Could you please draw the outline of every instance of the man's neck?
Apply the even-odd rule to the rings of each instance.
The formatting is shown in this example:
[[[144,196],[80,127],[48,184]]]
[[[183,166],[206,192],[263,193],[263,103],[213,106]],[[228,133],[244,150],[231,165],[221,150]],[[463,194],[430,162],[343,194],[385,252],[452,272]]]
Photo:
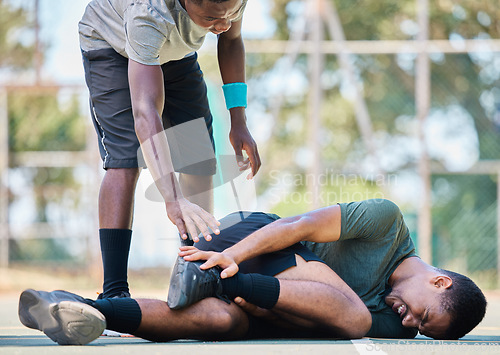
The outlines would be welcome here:
[[[394,287],[395,284],[401,281],[422,273],[427,272],[435,268],[421,260],[419,257],[414,256],[405,259],[404,261],[400,263],[389,278],[388,282],[391,287]]]

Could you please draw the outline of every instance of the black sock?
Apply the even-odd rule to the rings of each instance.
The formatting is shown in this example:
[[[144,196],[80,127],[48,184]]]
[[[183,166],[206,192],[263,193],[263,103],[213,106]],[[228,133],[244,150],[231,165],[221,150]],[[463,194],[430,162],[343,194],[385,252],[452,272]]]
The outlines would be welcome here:
[[[102,298],[106,298],[120,295],[123,292],[129,292],[127,277],[128,260],[132,231],[128,229],[99,229],[100,238],[101,252],[102,256],[104,273],[103,292]]]
[[[138,328],[141,322],[142,316],[141,310],[137,302],[131,298],[115,298],[109,299],[99,299],[93,302],[92,306],[101,312],[105,316],[107,325],[106,324],[106,329],[108,329],[124,333],[134,333]]]
[[[222,283],[223,293],[232,299],[238,296],[259,307],[270,309],[274,307],[278,300],[280,291],[280,287],[279,280],[275,277],[258,274],[249,274],[237,273],[234,277],[220,280]]]

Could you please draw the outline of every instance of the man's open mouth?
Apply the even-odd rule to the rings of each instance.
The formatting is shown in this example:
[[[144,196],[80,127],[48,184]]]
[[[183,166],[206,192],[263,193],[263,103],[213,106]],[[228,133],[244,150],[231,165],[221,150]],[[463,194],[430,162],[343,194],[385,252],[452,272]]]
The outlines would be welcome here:
[[[404,304],[402,304],[398,307],[393,307],[393,311],[395,311],[402,319],[406,316],[407,310],[407,306]]]

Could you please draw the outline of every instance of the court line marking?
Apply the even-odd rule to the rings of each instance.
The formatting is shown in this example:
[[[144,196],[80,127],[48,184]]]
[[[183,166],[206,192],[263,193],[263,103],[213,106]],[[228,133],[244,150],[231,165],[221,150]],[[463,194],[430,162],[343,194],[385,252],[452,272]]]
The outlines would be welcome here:
[[[368,339],[364,338],[363,339],[359,339],[351,340],[351,342],[354,346],[360,355],[364,355],[373,354],[374,349],[378,354],[383,355],[387,355],[387,353],[385,352],[372,341]]]

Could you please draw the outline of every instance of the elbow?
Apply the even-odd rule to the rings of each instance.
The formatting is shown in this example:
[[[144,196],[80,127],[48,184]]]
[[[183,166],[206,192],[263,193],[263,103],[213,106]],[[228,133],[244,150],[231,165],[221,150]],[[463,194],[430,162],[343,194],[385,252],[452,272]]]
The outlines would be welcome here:
[[[148,128],[147,122],[144,116],[134,110],[134,126],[135,132],[140,142],[144,141],[148,138],[146,132],[148,131],[147,126]]]
[[[311,220],[308,216],[304,215],[298,215],[300,216],[289,217],[282,220],[288,224],[290,231],[293,237],[293,241],[296,242],[306,241],[308,236],[310,235],[313,229],[313,224]]]
[[[294,226],[294,230],[297,234],[297,242],[306,241],[317,242],[313,237],[317,226],[313,218],[306,214],[295,217]]]

